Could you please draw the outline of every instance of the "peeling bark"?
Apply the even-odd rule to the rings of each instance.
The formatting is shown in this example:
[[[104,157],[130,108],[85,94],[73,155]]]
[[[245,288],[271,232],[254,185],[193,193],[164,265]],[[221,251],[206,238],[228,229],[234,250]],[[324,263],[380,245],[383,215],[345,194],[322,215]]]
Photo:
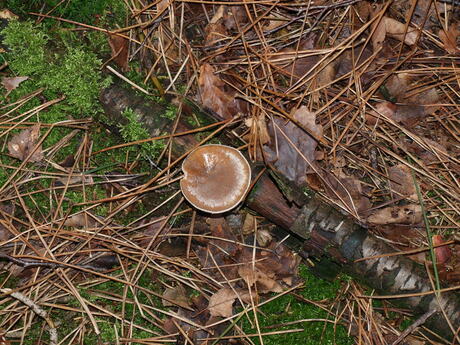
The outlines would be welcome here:
[[[319,259],[324,258],[335,263],[348,273],[359,279],[380,294],[387,295],[412,294],[432,290],[428,275],[421,266],[403,256],[394,256],[356,262],[357,259],[393,252],[394,250],[372,234],[364,227],[326,203],[313,194],[301,200],[296,200],[297,205],[302,204],[303,208],[299,208],[285,198],[268,174],[264,173],[260,177],[246,201],[246,205],[274,223],[288,230],[295,235],[308,255]],[[153,102],[147,101],[130,91],[115,85],[102,92],[100,99],[108,116],[114,121],[120,121],[121,113],[127,106],[139,113],[139,119],[153,136],[172,127],[172,121],[159,115],[161,108]],[[398,299],[399,304],[414,311],[414,315],[421,315],[439,306],[434,293],[423,296],[409,297]],[[455,292],[442,293],[438,300],[455,329],[460,328],[460,298]],[[426,321],[425,325],[445,338],[452,338],[452,333],[442,313],[438,312]],[[176,138],[172,153],[177,157],[197,142],[192,134]],[[181,121],[177,132],[193,129],[186,121]],[[235,142],[227,132],[218,138],[230,144]],[[212,121],[212,117],[208,114],[200,111],[200,118],[206,117]],[[184,117],[189,115],[186,107]],[[294,186],[293,190],[300,189]]]

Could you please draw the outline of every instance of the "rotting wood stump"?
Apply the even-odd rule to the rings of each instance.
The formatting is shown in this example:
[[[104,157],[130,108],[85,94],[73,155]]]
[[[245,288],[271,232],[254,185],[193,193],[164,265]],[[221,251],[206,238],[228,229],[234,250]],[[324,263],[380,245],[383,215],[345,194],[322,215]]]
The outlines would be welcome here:
[[[458,334],[460,327],[460,296],[454,292],[443,292],[438,298],[432,293],[428,293],[432,288],[429,278],[423,267],[404,256],[392,256],[355,262],[359,259],[394,252],[394,250],[376,237],[364,227],[322,200],[312,192],[309,196],[304,195],[300,208],[287,200],[270,177],[268,169],[259,178],[246,201],[246,205],[275,224],[289,231],[299,242],[299,247],[310,256],[319,260],[324,258],[335,263],[343,270],[383,295],[403,295],[414,294],[414,297],[397,298],[398,304],[413,311],[415,315],[421,315],[440,306]],[[128,107],[138,114],[138,119],[153,137],[169,131],[173,125],[173,121],[159,115],[165,111],[165,107],[148,100],[117,84],[102,91],[100,99],[107,116],[114,122],[123,124],[127,121],[121,113]],[[183,103],[183,111],[175,133],[185,132],[194,128],[186,118],[196,116],[207,124],[217,121],[211,115],[190,103]],[[453,339],[453,333],[442,312],[438,311],[425,322],[425,326],[447,339]],[[194,147],[198,142],[192,134],[175,137],[172,149],[174,156],[178,157]],[[230,132],[218,137],[221,141],[228,144],[236,143]],[[256,172],[252,176],[258,176],[257,171],[261,171],[260,167],[253,167]]]

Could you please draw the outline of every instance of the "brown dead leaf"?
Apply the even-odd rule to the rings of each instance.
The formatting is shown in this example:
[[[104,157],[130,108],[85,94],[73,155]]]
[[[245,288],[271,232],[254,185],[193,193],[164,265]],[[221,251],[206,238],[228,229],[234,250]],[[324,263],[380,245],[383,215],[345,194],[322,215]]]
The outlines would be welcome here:
[[[403,125],[407,128],[410,128],[416,125],[427,116],[426,109],[423,105],[413,104],[408,104],[406,105],[397,105],[395,112],[393,115],[393,120]]]
[[[64,221],[63,225],[66,226],[78,228],[94,228],[96,227],[98,223],[92,216],[82,212],[82,213],[75,214],[70,216]]]
[[[206,26],[205,31],[205,46],[208,47],[212,46],[227,38],[228,36],[227,30],[223,24],[223,20],[220,20],[215,23],[210,23]]]
[[[448,262],[452,255],[452,253],[448,245],[444,246],[442,246],[434,248],[435,253],[436,257],[436,263],[439,265],[446,264],[444,263]],[[442,236],[437,234],[438,235],[433,235],[432,239],[433,245],[440,245],[444,242]]]
[[[227,5],[223,16],[225,27],[229,30],[238,30],[238,28],[242,28],[249,23],[249,18],[246,11],[245,7],[240,5],[232,6]]]
[[[418,29],[409,26],[406,33],[406,24],[400,22],[392,18],[383,16],[377,26],[371,38],[374,51],[376,51],[382,47],[384,42],[387,35],[404,43],[411,46],[415,44],[418,36]]]
[[[205,46],[208,47],[213,45],[217,43],[221,40],[227,38],[228,36],[227,30],[224,24],[224,12],[227,6],[221,5],[216,12],[205,29]]]
[[[163,306],[178,306],[182,307],[186,309],[190,308],[190,303],[189,298],[186,294],[186,290],[185,289],[182,285],[178,285],[178,286],[171,288],[166,288],[162,296],[162,302]]]
[[[376,225],[379,224],[383,225],[388,224],[419,224],[422,220],[422,211],[420,205],[411,204],[409,205],[388,207],[374,211],[367,219],[368,223]]]
[[[333,174],[327,174],[324,179],[328,183],[325,185],[326,193],[339,204],[345,207],[346,210],[351,213],[361,217],[367,216],[367,211],[371,206],[369,199],[364,195],[361,182],[355,177],[344,173],[341,169],[337,169]]]
[[[455,54],[460,52],[460,50],[458,46],[457,45],[457,38],[458,38],[460,34],[459,26],[457,23],[456,25],[452,24],[446,32],[444,29],[439,30],[438,35],[442,42],[445,50],[450,54]]]
[[[129,41],[125,38],[117,35],[109,35],[108,39],[111,50],[111,59],[120,67],[123,72],[129,71],[128,63],[129,49],[128,51],[129,45]]]
[[[12,137],[8,144],[8,149],[10,154],[14,157],[19,159],[23,161],[30,155],[28,162],[37,162],[41,161],[44,157],[42,151],[41,144],[37,146],[37,141],[39,137],[40,131],[39,133],[40,125],[36,124],[31,127],[23,130],[19,133]],[[31,155],[32,149],[33,153]]]
[[[376,125],[379,121],[383,114],[385,117],[392,119],[394,118],[394,114],[396,110],[396,106],[394,103],[390,102],[381,102],[383,103],[379,103],[375,106],[375,110],[370,111],[370,112],[365,114],[365,119],[367,124],[372,125]]]
[[[0,11],[0,18],[3,19],[16,19],[19,17],[8,9],[4,9]]]
[[[427,116],[426,109],[423,105],[411,104],[405,105],[395,104],[391,102],[383,102],[376,105],[374,110],[371,111],[365,115],[366,123],[370,125],[376,125],[381,117],[383,115],[388,118],[409,128],[419,123],[423,119]]]
[[[202,104],[216,113],[223,119],[229,119],[235,116],[239,113],[244,113],[245,111],[243,101],[236,99],[234,91],[228,92],[226,90],[226,86],[222,79],[216,74],[214,69],[210,64],[204,63],[200,69],[200,74],[198,82],[201,96]]]
[[[209,301],[209,311],[212,317],[213,316],[229,317],[233,315],[233,304],[237,297],[235,293],[232,289],[228,288],[222,288],[212,295]]]
[[[273,122],[269,124],[272,139],[270,148],[267,144],[264,148],[269,162],[274,162],[275,167],[284,174],[286,178],[301,185],[306,183],[306,174],[315,171],[311,168],[316,164],[317,156],[316,150],[317,144],[316,140],[311,137],[302,129],[293,123],[276,117]],[[291,116],[318,137],[323,137],[323,130],[322,126],[316,123],[316,114],[309,111],[306,106],[291,110]],[[276,142],[279,147],[274,147]],[[277,140],[274,140],[276,132]]]
[[[79,174],[77,175],[67,176],[56,179],[56,185],[74,185],[78,184],[79,185],[83,184],[88,185],[93,183],[94,181],[92,177],[87,175]]]
[[[197,256],[203,269],[206,269],[206,272],[217,279],[222,279],[222,273],[227,281],[238,278],[237,267],[235,264],[241,250],[241,248],[235,236],[223,218],[209,218],[211,234],[214,238],[209,240],[206,247],[200,247],[194,250]],[[221,268],[216,269],[216,265]]]
[[[312,69],[319,60],[319,55],[314,55],[302,56],[314,49],[314,43],[317,35],[310,35],[310,36],[302,40],[298,46],[285,48],[279,51],[279,52],[272,60],[274,64],[280,66],[283,71],[289,76],[293,76],[297,79],[305,75],[312,70]]]
[[[2,84],[7,91],[7,92],[5,95],[5,97],[9,95],[10,92],[18,87],[20,83],[29,79],[28,75],[23,77],[6,77],[2,78]]]
[[[256,237],[258,245],[262,247],[267,247],[267,246],[272,240],[273,239],[271,233],[267,230],[263,229],[259,229],[256,234]]]
[[[243,235],[247,235],[253,233],[255,229],[256,225],[256,217],[249,213],[247,213],[244,219],[243,225],[242,226],[241,231]]]
[[[398,102],[403,102],[406,95],[406,91],[408,90],[410,82],[410,77],[409,73],[397,73],[399,74],[394,74],[390,76],[385,84],[385,86],[390,95]]]
[[[252,117],[245,119],[245,125],[249,128],[251,129],[251,136],[256,137],[258,138],[258,142],[263,145],[264,145],[270,141],[270,137],[268,131],[267,125],[264,117],[262,116],[252,116]]]
[[[410,168],[404,164],[399,164],[388,169],[390,182],[389,182],[391,190],[413,201],[417,201],[418,199],[415,187]]]
[[[244,280],[249,288],[257,284],[258,290],[260,293],[277,292],[282,292],[283,290],[282,286],[272,277],[274,276],[273,272],[263,272],[258,269],[251,264],[247,264],[239,267],[238,272],[239,276]]]

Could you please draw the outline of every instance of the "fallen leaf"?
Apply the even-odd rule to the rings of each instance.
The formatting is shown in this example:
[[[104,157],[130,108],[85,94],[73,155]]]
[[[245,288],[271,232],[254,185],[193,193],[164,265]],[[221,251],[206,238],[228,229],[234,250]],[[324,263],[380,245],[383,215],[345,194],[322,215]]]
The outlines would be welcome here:
[[[244,6],[238,6],[240,5],[235,6],[227,5],[223,17],[225,27],[229,30],[237,30],[240,28],[242,28],[248,24],[249,20],[246,10]]]
[[[37,162],[41,161],[44,157],[42,151],[41,144],[37,146],[37,140],[39,136],[40,125],[36,124],[31,127],[23,130],[19,133],[12,137],[12,139],[8,143],[8,149],[10,154],[14,157],[19,159],[23,161],[30,155],[28,162]],[[32,154],[30,153],[34,150]]]
[[[258,138],[258,141],[257,146],[259,143],[263,145],[269,142],[270,141],[270,137],[265,119],[263,116],[252,116],[252,117],[245,119],[245,125],[251,130],[250,135],[250,137],[257,138]]]
[[[0,18],[3,19],[16,19],[19,17],[8,9],[4,9],[0,11]]]
[[[365,115],[366,123],[370,125],[376,125],[379,119],[383,115],[388,118],[409,128],[419,123],[423,119],[427,116],[426,109],[423,105],[412,104],[408,105],[397,105],[391,102],[383,102],[376,105],[374,110],[371,111]]]
[[[451,24],[446,32],[444,29],[442,29],[438,31],[438,35],[441,40],[443,44],[444,49],[450,54],[455,54],[459,52],[460,52],[460,50],[457,45],[457,39],[460,34],[459,25],[455,25]]]
[[[445,245],[447,246],[442,246],[434,248],[435,253],[436,257],[436,263],[439,265],[445,264],[451,258],[452,254],[451,250],[450,250],[449,246]],[[433,235],[432,238],[433,245],[440,245],[444,242],[442,236],[440,235]]]
[[[92,184],[94,182],[93,177],[82,174],[74,174],[76,175],[61,177],[56,179],[56,185],[59,186],[70,186],[78,184],[79,185],[85,184],[86,185]]]
[[[98,222],[93,218],[94,216],[89,215],[86,213],[82,212],[77,214],[72,215],[65,219],[63,225],[66,226],[78,228],[94,228],[97,226]]]
[[[129,71],[128,63],[129,49],[128,51],[129,45],[129,41],[125,38],[117,35],[111,34],[113,35],[109,35],[108,39],[111,50],[111,59],[120,67],[123,72]]]
[[[421,223],[422,219],[422,211],[420,205],[411,204],[409,205],[388,207],[374,211],[371,215],[368,216],[367,221],[368,223],[376,225],[379,224],[383,225],[388,224],[417,224]]]
[[[269,129],[271,133],[271,146],[264,145],[264,150],[267,155],[267,161],[274,163],[275,167],[289,179],[301,185],[306,183],[306,174],[314,171],[311,166],[315,166],[317,158],[316,148],[317,144],[316,140],[306,133],[294,123],[276,117],[269,125]],[[291,110],[291,116],[318,137],[323,137],[323,130],[322,126],[316,123],[316,114],[309,111],[306,106]],[[278,144],[277,148],[274,143]]]
[[[247,213],[244,219],[243,226],[242,224],[241,232],[243,235],[247,235],[253,233],[255,230],[256,225],[256,221],[255,216],[249,213]]]
[[[398,73],[390,76],[386,82],[385,86],[390,95],[398,102],[402,102],[405,98],[406,92],[409,89],[410,77],[409,73]]]
[[[385,39],[387,35],[404,43],[411,46],[415,44],[417,40],[418,34],[418,29],[409,26],[406,33],[406,24],[400,22],[392,18],[384,16],[377,25],[371,39],[374,51],[376,51],[382,47]]]
[[[163,306],[179,306],[185,308],[185,309],[190,308],[190,303],[189,298],[186,294],[186,290],[185,289],[182,285],[178,285],[178,286],[171,288],[166,288],[162,296],[162,302]]]
[[[414,201],[418,200],[415,187],[410,168],[404,164],[398,164],[388,169],[389,177],[390,181],[389,182],[391,190],[409,199]]]
[[[418,30],[415,28],[407,25],[396,20],[392,18],[384,17],[385,23],[386,33],[390,36],[410,46],[415,44],[417,40],[418,34]],[[405,31],[407,26],[407,32]]]
[[[272,277],[274,276],[273,272],[263,272],[258,269],[251,264],[247,264],[239,267],[238,272],[239,276],[244,280],[249,288],[257,284],[258,291],[261,293],[276,292],[282,292],[283,290],[282,286]]]
[[[256,233],[256,239],[259,246],[263,247],[267,247],[267,246],[272,240],[272,236],[268,230],[263,229],[259,229]]]
[[[305,75],[312,70],[312,69],[320,59],[319,54],[311,54],[310,50],[313,50],[316,37],[316,35],[311,35],[302,40],[298,46],[283,48],[269,60],[275,65],[279,67],[287,76],[293,76],[295,80]]]
[[[201,96],[202,104],[216,113],[223,119],[229,119],[235,116],[239,113],[245,113],[244,105],[241,100],[236,99],[234,91],[229,92],[225,91],[226,86],[222,79],[217,75],[216,75],[213,67],[209,64],[205,63],[200,67],[200,74],[198,82]]]
[[[365,119],[367,124],[372,125],[376,125],[379,121],[379,120],[382,116],[383,115],[388,118],[392,119],[394,118],[394,114],[396,110],[396,106],[394,103],[390,102],[381,102],[383,103],[379,103],[375,106],[375,110],[370,111],[370,112],[365,114]]]
[[[7,91],[7,92],[5,95],[5,97],[12,91],[18,87],[20,83],[29,79],[28,75],[23,77],[6,77],[2,78],[2,84]]]
[[[229,317],[233,315],[233,304],[237,296],[233,290],[229,288],[222,288],[219,290],[210,297],[208,309],[209,309],[211,316]]]
[[[333,174],[330,173],[325,175],[324,180],[326,181],[325,188],[327,194],[351,213],[362,218],[367,216],[367,211],[371,206],[369,199],[363,194],[361,182],[355,176],[345,174],[341,169],[337,169]]]

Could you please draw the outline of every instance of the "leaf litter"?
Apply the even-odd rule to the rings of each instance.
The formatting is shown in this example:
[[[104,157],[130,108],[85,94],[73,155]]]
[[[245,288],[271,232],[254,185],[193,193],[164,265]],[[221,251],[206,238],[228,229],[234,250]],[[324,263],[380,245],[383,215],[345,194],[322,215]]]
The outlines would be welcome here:
[[[189,82],[188,94],[224,119],[245,118],[231,130],[249,143],[250,156],[269,163],[296,184],[313,188],[324,197],[363,222],[375,233],[401,251],[424,247],[429,243],[423,230],[421,209],[414,190],[413,172],[419,182],[427,213],[433,225],[436,257],[442,266],[441,277],[446,284],[460,281],[459,244],[441,245],[452,237],[460,222],[458,178],[459,165],[457,96],[459,91],[456,75],[458,28],[451,4],[417,0],[412,9],[408,1],[394,1],[386,7],[366,1],[335,3],[318,0],[305,7],[282,4],[220,5],[186,2],[187,11],[181,12],[182,3],[164,1],[131,10],[139,24],[125,30],[139,42],[124,40],[112,44],[112,59],[123,71],[126,67],[127,43],[132,45],[146,75],[163,74],[170,84],[180,79]],[[21,237],[17,229],[21,226],[6,216],[3,239],[16,245],[14,252],[48,260],[56,257],[71,264],[90,261],[94,255],[109,251],[120,269],[113,277],[125,285],[124,291],[105,295],[106,301],[123,300],[123,307],[131,306],[163,334],[149,334],[157,340],[190,341],[198,344],[225,332],[227,325],[221,318],[238,318],[242,308],[256,308],[268,295],[294,287],[297,282],[298,257],[264,230],[235,232],[223,218],[206,223],[198,216],[192,232],[189,226],[173,227],[173,216],[142,217],[124,227],[113,220],[114,215],[127,214],[141,206],[122,196],[132,187],[107,188],[102,202],[110,210],[93,223],[79,214],[65,215],[54,206],[69,201],[59,194],[68,182],[86,184],[86,179],[76,180],[66,175],[50,188],[39,186],[52,206],[49,214],[34,213],[35,224],[28,224],[28,239]],[[402,316],[389,327],[358,285],[352,282],[343,287],[352,305],[344,313],[350,317],[350,332],[363,344],[389,343],[395,325],[399,326]],[[97,312],[119,317],[126,343],[135,337],[125,329],[143,329],[139,321],[129,323],[102,303],[84,307],[91,300],[68,287],[68,279],[54,275],[57,283],[50,288],[55,296],[77,297],[82,307],[77,311],[90,321]],[[5,146],[11,156],[23,161],[36,148],[28,163],[42,162],[44,157],[39,141],[39,124],[15,135]],[[33,210],[24,206],[23,195],[6,186],[4,198],[13,198],[21,216]],[[87,281],[72,280],[80,288],[107,282],[107,276],[91,276],[85,272]],[[41,166],[36,164],[31,172],[22,170],[14,182],[20,186],[30,182]],[[163,287],[160,292],[139,285],[144,272],[150,274],[149,279]],[[94,168],[84,156],[75,156],[75,168],[88,171]],[[37,281],[38,270],[24,269],[23,281]],[[151,301],[157,297],[168,309],[154,314]],[[368,317],[365,322],[352,316],[356,309]],[[82,141],[81,152],[87,152],[93,143]],[[429,265],[425,253],[413,259]],[[131,173],[129,164],[122,163],[126,174]],[[85,335],[86,326],[77,330],[80,337]],[[48,171],[41,171],[39,176],[49,178]],[[42,245],[44,240],[53,249],[49,251]],[[28,291],[32,295],[37,293],[32,284]],[[160,204],[148,204],[150,212]],[[235,327],[235,335],[245,336]],[[135,292],[133,299],[124,297]],[[247,224],[258,224],[251,218]]]

